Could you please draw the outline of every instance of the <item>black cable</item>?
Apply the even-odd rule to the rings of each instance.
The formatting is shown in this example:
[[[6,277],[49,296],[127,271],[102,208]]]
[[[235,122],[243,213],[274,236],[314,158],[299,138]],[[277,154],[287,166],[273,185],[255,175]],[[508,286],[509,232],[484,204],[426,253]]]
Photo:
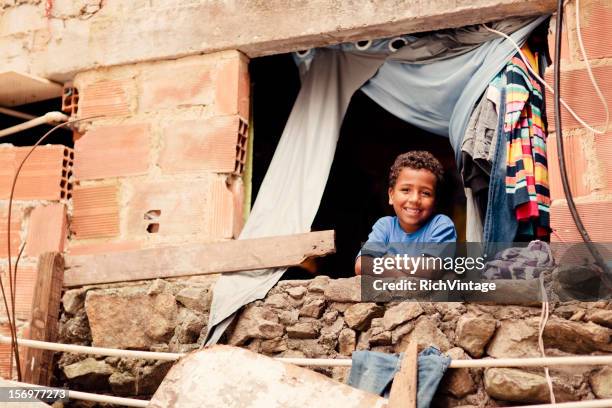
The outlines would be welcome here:
[[[612,287],[612,282],[610,282],[610,271],[605,261],[598,250],[593,243],[581,219],[575,204],[568,179],[563,144],[563,136],[561,119],[560,100],[560,68],[561,40],[563,13],[563,0],[558,0],[557,5],[556,27],[555,34],[554,79],[554,102],[555,124],[557,135],[556,139],[557,143],[558,159],[562,184],[566,200],[572,217],[577,229],[596,263],[603,270],[603,282],[607,287]]]

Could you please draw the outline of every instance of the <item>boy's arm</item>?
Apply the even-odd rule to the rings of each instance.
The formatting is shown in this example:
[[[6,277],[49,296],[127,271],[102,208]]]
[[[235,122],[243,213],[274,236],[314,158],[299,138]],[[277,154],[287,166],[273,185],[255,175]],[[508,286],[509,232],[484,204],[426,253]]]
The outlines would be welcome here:
[[[383,217],[378,220],[373,226],[371,231],[368,237],[368,239],[359,252],[355,261],[355,275],[361,275],[362,269],[362,265],[361,258],[364,256],[373,256],[369,254],[362,254],[363,249],[370,244],[370,246],[381,246],[387,244],[387,238],[389,234],[389,217]]]

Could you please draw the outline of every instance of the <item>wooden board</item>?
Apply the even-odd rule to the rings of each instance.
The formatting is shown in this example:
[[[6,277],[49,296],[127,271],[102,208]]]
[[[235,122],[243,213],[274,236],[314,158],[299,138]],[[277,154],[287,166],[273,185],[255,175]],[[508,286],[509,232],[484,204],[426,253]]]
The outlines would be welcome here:
[[[39,257],[36,285],[34,291],[33,303],[30,324],[30,339],[52,342],[56,342],[58,338],[58,324],[64,266],[64,261],[61,253],[45,253]],[[23,382],[42,385],[50,385],[53,369],[53,351],[28,348],[26,352]]]
[[[188,408],[221,407],[278,408],[326,407],[349,408],[382,408],[386,406],[386,399],[341,383],[308,369],[281,362],[269,357],[236,347],[216,345],[196,352],[190,353],[173,366],[149,402],[148,408]]]
[[[146,249],[124,252],[66,257],[67,269],[64,275],[64,287],[71,287],[92,284],[209,274],[298,265],[307,258],[326,255],[335,252],[334,231],[330,230],[293,235],[186,245]]]
[[[417,399],[417,378],[418,374],[417,367],[418,362],[417,343],[412,341],[406,350],[401,364],[400,371],[395,375],[392,386],[389,398],[389,408],[416,408]]]
[[[0,106],[9,107],[21,105],[48,99],[61,97],[62,93],[62,85],[56,83],[43,78],[20,72],[12,71],[0,72]]]

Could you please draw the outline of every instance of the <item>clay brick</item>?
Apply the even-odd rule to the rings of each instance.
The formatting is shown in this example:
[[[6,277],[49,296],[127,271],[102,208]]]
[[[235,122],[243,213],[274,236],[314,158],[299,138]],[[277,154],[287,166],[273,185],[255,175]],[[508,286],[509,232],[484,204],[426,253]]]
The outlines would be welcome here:
[[[208,229],[211,237],[216,238],[230,238],[233,236],[234,214],[234,196],[226,184],[226,177],[222,176],[216,176],[211,181],[208,195],[209,199],[209,212],[208,217],[209,225]]]
[[[209,181],[205,178],[195,178],[188,181],[177,181],[173,180],[149,182],[135,184],[129,202],[127,226],[127,231],[131,236],[144,238],[149,235],[164,236],[187,236],[195,234],[208,235],[207,231],[209,227],[207,203],[209,199]],[[146,229],[152,224],[158,224],[158,229],[150,234]]]
[[[108,116],[118,116],[127,115],[131,113],[129,98],[131,87],[130,80],[126,79],[119,80],[106,80],[84,85],[80,90],[78,108],[81,117],[95,116],[99,115]]]
[[[16,279],[16,289],[15,310],[15,314],[18,319],[29,320],[31,316],[31,311],[33,300],[34,291],[36,283],[37,274],[37,270],[36,266],[27,266],[19,265],[17,270]],[[6,267],[2,267],[0,270],[2,275],[2,279],[5,284],[5,290],[8,296],[8,304],[11,309],[12,305],[9,293],[8,280],[8,272]],[[6,314],[4,304],[0,303],[0,318],[6,319]],[[13,268],[13,273],[15,272]]]
[[[612,56],[612,48],[610,47],[609,40],[612,36],[612,3],[608,0],[601,0],[597,1],[582,1],[580,12],[581,22],[580,20],[582,37],[586,53],[589,60],[610,57]],[[582,56],[580,52],[577,37],[575,40],[578,58],[582,60]],[[574,20],[573,24],[575,27],[575,16],[571,15]],[[571,34],[576,36],[575,28]]]
[[[561,96],[572,109],[584,120],[591,126],[602,126],[605,122],[605,112],[589,78],[586,69],[574,69],[576,70],[565,71],[561,73]],[[605,66],[593,67],[593,73],[606,99],[609,106],[612,106],[612,66]],[[583,127],[562,106],[562,125],[564,129],[577,128]],[[549,131],[554,130],[554,107],[552,101],[551,94],[547,92],[547,114],[549,125]],[[553,84],[553,69],[551,67],[546,70],[545,80],[552,86]]]
[[[609,215],[612,211],[612,201],[598,201],[596,202],[578,203],[577,208],[583,223],[593,242],[612,242],[612,219]],[[566,204],[555,203],[550,209],[551,221],[551,225],[553,232],[551,239],[556,242],[563,242],[574,243],[583,242],[576,228],[568,208]]]
[[[142,243],[135,241],[124,241],[120,242],[110,242],[86,244],[69,245],[67,253],[71,256],[99,254],[106,253],[130,251],[142,248]]]
[[[205,178],[196,178],[186,181],[168,180],[135,184],[129,202],[127,226],[129,235],[139,239],[158,237],[162,239],[169,237],[175,237],[178,241],[188,239],[194,235],[207,239],[231,238],[232,234],[234,201],[232,193],[225,184],[225,176],[212,174]],[[155,225],[154,229],[150,230],[151,225]]]
[[[595,141],[594,145],[595,151],[595,156],[598,162],[603,168],[604,182],[605,184],[604,191],[612,191],[612,131],[609,131],[602,135],[595,135]]]
[[[582,137],[575,135],[564,135],[564,147],[566,167],[571,191],[575,197],[587,195],[591,193],[586,178],[587,164],[584,154],[583,141]],[[561,180],[558,161],[556,136],[553,134],[548,137],[547,144],[547,154],[549,181],[550,191],[552,200],[565,198]]]
[[[141,80],[141,92],[139,102],[139,112],[146,112],[176,107],[196,105],[210,105],[214,100],[213,82],[211,78],[213,66],[209,61],[205,61],[189,58],[170,62],[164,62],[146,67]]]
[[[71,230],[77,239],[109,237],[113,237],[119,235],[119,221],[118,188],[115,184],[99,186],[75,187],[73,194],[73,215],[71,225]]]
[[[240,122],[239,116],[224,116],[222,117],[215,117],[205,120],[187,121],[171,123],[163,129],[163,146],[160,154],[159,165],[164,173],[170,174],[182,172],[205,171],[224,173],[229,173],[235,170],[236,151]]]
[[[62,252],[64,248],[64,244],[67,237],[67,229],[66,206],[60,203],[54,203],[44,206],[37,206],[31,213],[28,228],[28,236],[25,251],[26,255],[31,256],[37,256],[46,252]]]
[[[561,39],[561,60],[562,64],[567,62],[571,60],[570,53],[570,48],[568,38],[567,21],[567,13],[564,17],[564,28],[562,32]],[[548,38],[549,51],[552,61],[554,61],[555,49],[555,28],[551,20],[551,30],[549,31]]]
[[[19,249],[21,244],[21,240],[20,236],[22,223],[22,213],[20,208],[13,206],[11,217],[11,225],[10,229],[11,237],[11,256],[16,257],[19,252]],[[7,218],[8,213],[6,208],[3,208],[0,212],[0,258],[6,258],[8,254],[7,241],[8,237],[7,228],[8,219]]]
[[[7,379],[13,378],[15,381],[17,372],[14,363],[12,366],[12,374],[9,369],[11,367],[10,362],[10,355],[11,357],[10,348],[11,348],[10,344],[0,344],[0,377]],[[0,326],[0,334],[4,336],[10,336],[10,329],[7,323],[2,323]],[[18,328],[17,336],[29,338],[29,329],[24,327],[25,328]],[[26,347],[20,346],[19,349],[23,369],[23,363],[26,351]],[[1,308],[5,308],[3,304]]]
[[[73,150],[64,146],[52,145],[38,147],[29,157],[21,169],[15,188],[14,200],[61,200],[62,196],[62,185],[66,186],[66,182],[62,183],[63,179],[66,179],[70,170],[69,157]],[[14,176],[18,167],[32,147],[8,147],[0,149],[0,199],[8,199],[9,197]]]
[[[149,126],[145,124],[136,124],[134,125],[112,126],[97,128],[87,132],[75,142],[75,159],[74,170],[75,176],[78,180],[99,179],[110,177],[125,176],[144,174],[147,172],[149,161]]]
[[[220,66],[218,67],[217,76],[215,84],[215,102],[216,112],[223,115],[234,114],[238,114],[247,121],[249,117],[249,106],[250,80],[248,70],[248,59],[241,54],[237,53],[234,57],[228,58],[220,61]]]

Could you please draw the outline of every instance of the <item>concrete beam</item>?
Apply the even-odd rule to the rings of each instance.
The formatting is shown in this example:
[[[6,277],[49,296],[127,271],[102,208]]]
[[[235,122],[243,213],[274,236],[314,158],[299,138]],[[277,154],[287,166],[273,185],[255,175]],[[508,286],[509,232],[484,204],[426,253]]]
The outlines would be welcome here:
[[[26,67],[33,73],[57,80],[65,80],[74,73],[101,66],[124,64],[232,49],[237,49],[252,57],[279,53],[361,39],[378,38],[401,34],[455,27],[497,20],[512,16],[523,16],[551,13],[555,6],[555,0],[376,0],[307,0],[303,1],[283,0],[268,0],[264,1],[242,0],[207,1],[184,4],[175,0],[160,0],[156,2],[128,2],[109,0],[89,19],[65,18],[60,25],[55,19],[45,26],[36,25],[30,41],[23,32],[10,34],[23,44],[18,53],[5,53],[3,49],[8,47],[7,36],[0,38],[0,66]],[[11,50],[17,45],[11,42]]]

